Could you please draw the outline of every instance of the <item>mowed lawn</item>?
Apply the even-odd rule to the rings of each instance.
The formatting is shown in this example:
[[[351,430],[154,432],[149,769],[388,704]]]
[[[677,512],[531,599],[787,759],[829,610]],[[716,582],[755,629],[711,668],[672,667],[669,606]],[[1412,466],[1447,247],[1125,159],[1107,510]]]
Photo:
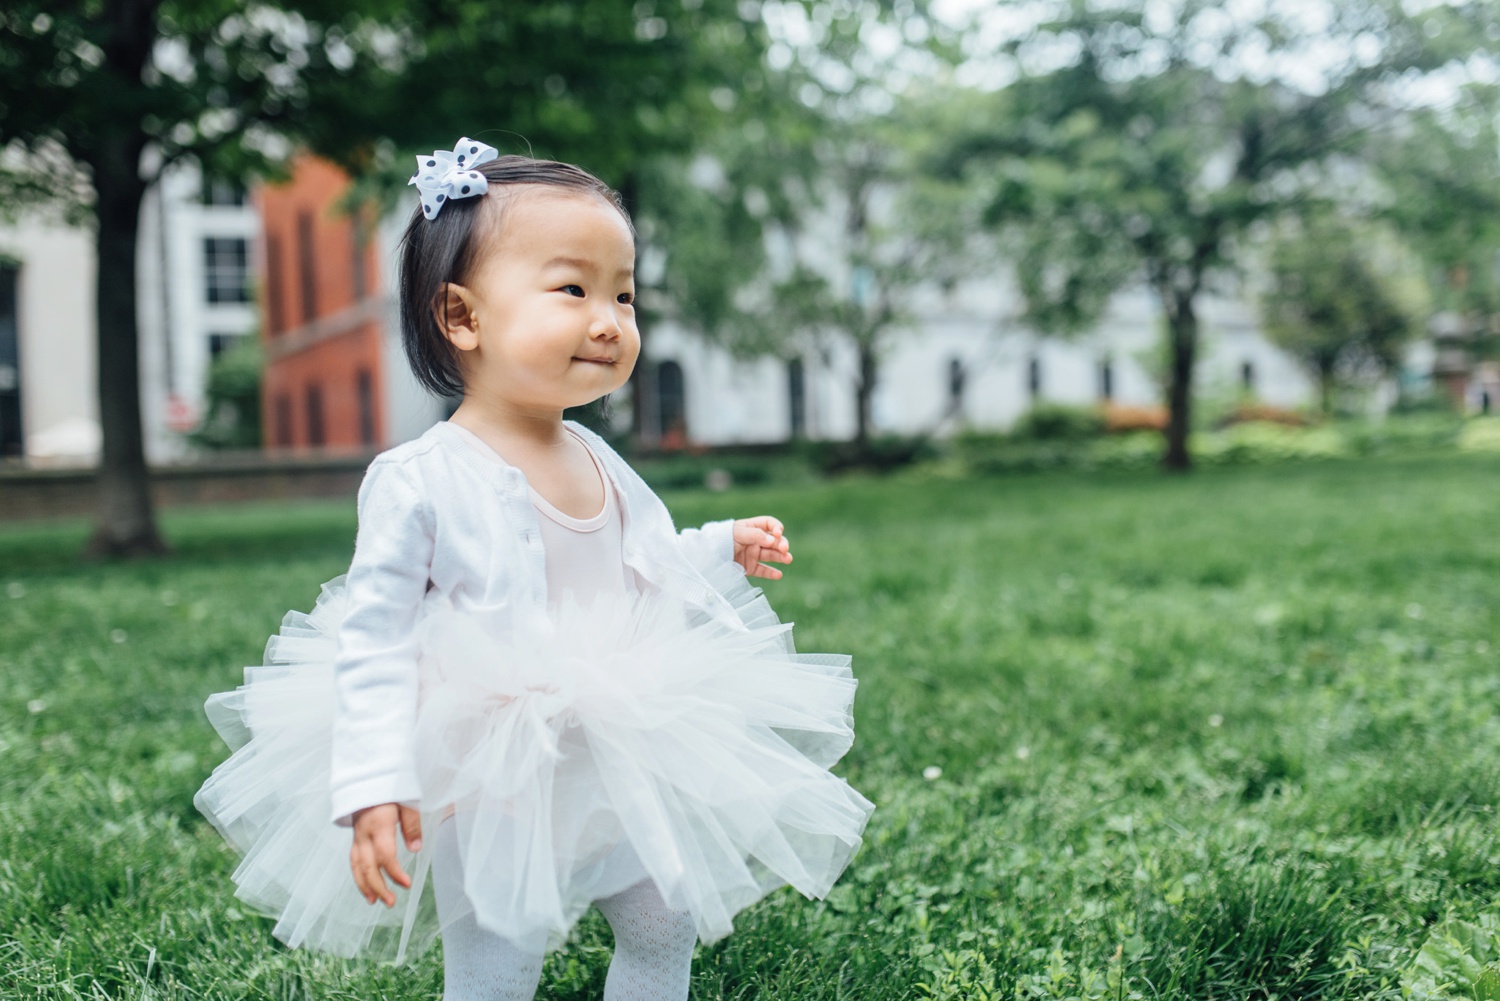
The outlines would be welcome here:
[[[695,998],[876,999],[937,997],[1392,998],[1434,923],[1494,913],[1500,886],[1500,467],[1491,457],[1222,469],[1173,480],[1153,473],[953,479],[932,474],[668,497],[680,524],[767,512],[785,520],[797,557],[785,581],[766,585],[805,651],[850,651],[860,683],[854,748],[839,770],[878,804],[863,848],[826,902],[782,890],[742,916],[734,935],[697,953]],[[437,951],[402,969],[288,952],[232,896],[233,855],[191,806],[194,791],[225,752],[200,709],[208,693],[233,687],[288,608],[309,608],[322,581],[346,569],[354,530],[352,501],[168,512],[174,559],[93,567],[74,562],[86,525],[0,527],[0,998],[437,998],[442,984]],[[541,998],[599,998],[609,954],[608,926],[591,912],[568,948],[549,956]]]

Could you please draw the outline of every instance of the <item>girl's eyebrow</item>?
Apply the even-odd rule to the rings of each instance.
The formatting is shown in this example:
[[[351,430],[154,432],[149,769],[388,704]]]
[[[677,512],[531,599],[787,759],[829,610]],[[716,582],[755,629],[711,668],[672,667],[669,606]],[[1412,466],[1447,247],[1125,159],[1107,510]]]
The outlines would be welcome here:
[[[556,256],[545,263],[544,268],[551,268],[555,266],[569,266],[581,270],[594,271],[598,269],[595,262],[583,258],[564,256]],[[633,267],[620,268],[617,274],[622,277],[628,277],[633,276]]]

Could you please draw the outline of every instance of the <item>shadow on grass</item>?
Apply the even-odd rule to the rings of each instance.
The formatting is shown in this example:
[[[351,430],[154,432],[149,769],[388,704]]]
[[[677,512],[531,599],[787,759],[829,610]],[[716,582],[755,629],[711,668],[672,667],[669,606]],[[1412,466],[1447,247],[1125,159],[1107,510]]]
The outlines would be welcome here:
[[[353,501],[333,500],[252,504],[169,510],[160,515],[161,528],[173,552],[166,556],[129,561],[134,565],[210,566],[228,563],[257,563],[284,557],[344,557],[351,555],[356,523]],[[0,525],[0,563],[6,577],[39,577],[91,572],[101,565],[84,558],[84,549],[92,524],[82,519]]]

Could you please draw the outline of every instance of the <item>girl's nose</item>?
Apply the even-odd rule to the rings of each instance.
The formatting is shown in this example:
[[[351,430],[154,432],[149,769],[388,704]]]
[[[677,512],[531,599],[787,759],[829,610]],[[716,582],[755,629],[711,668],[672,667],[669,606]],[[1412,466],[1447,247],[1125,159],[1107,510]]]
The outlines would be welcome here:
[[[621,324],[617,311],[609,306],[606,306],[595,314],[590,333],[593,338],[616,339],[621,335]]]

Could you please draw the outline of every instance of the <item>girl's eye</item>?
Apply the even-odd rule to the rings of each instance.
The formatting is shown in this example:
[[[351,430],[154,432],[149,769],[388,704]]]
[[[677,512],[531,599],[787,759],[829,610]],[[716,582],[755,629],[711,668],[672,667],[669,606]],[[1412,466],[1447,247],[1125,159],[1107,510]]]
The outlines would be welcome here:
[[[585,295],[584,291],[581,286],[574,284],[561,286],[560,290],[572,296],[583,298]]]
[[[635,301],[635,294],[626,292],[628,293],[622,293],[616,298],[621,304],[634,305]]]

